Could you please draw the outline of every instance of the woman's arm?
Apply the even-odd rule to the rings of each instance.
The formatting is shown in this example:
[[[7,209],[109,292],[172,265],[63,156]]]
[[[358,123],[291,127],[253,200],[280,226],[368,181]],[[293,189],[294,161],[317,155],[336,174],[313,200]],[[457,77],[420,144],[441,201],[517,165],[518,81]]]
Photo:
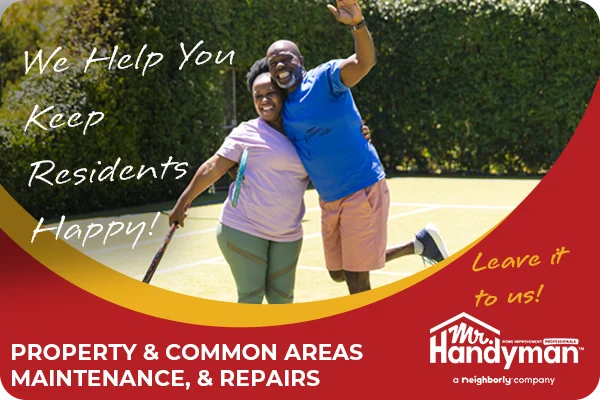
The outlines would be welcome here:
[[[191,203],[194,199],[231,169],[236,163],[228,159],[215,154],[208,160],[199,167],[192,180],[184,191],[180,196],[175,206],[169,215],[169,226],[173,225],[176,221],[182,227],[184,226],[185,212],[186,206]]]

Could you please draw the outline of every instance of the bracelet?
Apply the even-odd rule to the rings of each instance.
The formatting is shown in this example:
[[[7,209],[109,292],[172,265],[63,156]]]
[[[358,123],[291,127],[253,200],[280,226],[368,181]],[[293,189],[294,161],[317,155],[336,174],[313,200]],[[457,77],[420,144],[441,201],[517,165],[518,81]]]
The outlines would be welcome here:
[[[366,21],[363,17],[363,20],[359,23],[358,24],[351,27],[351,29],[355,31],[360,29],[366,26]]]

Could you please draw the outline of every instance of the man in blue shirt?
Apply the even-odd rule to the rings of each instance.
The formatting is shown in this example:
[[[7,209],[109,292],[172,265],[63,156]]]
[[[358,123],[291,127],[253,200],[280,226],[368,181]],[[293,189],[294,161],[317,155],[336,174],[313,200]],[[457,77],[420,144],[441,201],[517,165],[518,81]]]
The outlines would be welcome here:
[[[283,130],[294,144],[312,182],[319,194],[322,213],[322,233],[327,268],[335,281],[346,281],[351,294],[370,290],[369,271],[382,268],[387,260],[414,253],[436,262],[440,261],[448,256],[443,240],[433,225],[429,224],[416,235],[416,239],[386,250],[387,236],[387,222],[390,200],[383,167],[374,146],[363,138],[361,131],[362,119],[349,89],[358,83],[376,63],[374,44],[356,0],[337,0],[337,8],[327,5],[338,21],[350,26],[354,37],[356,53],[346,59],[329,61],[309,71],[304,70],[304,59],[295,43],[283,40],[273,43],[266,53],[272,79],[289,94],[283,112]]]

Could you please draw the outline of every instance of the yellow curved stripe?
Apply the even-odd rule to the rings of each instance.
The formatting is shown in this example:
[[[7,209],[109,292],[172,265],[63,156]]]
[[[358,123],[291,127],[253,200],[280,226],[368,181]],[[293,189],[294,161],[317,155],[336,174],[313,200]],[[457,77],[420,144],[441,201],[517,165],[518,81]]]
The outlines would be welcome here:
[[[209,300],[185,295],[148,285],[115,271],[83,254],[49,232],[44,232],[36,236],[35,242],[31,243],[32,233],[39,223],[20,206],[4,188],[0,185],[0,205],[2,209],[0,228],[31,256],[64,279],[84,290],[107,301],[144,314],[169,320],[209,326],[234,327],[254,327],[290,324],[323,318],[342,313],[368,305],[397,293],[427,278],[443,268],[466,252],[491,232],[491,230],[475,242],[443,262],[396,282],[364,293],[334,299],[288,305],[247,305]]]

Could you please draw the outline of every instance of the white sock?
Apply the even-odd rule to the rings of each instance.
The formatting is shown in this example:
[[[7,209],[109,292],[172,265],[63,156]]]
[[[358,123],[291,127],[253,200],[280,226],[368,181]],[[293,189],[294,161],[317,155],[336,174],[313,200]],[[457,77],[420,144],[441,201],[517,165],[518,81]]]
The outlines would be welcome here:
[[[422,243],[416,238],[413,241],[415,254],[420,255],[423,253],[424,249],[424,247]]]

